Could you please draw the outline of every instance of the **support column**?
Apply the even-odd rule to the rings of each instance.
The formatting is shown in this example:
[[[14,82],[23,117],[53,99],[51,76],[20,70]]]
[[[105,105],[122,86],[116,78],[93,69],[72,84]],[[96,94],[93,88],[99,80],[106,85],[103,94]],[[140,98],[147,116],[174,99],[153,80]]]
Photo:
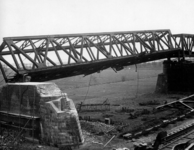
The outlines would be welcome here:
[[[171,61],[169,57],[167,61],[166,59],[163,63],[163,73],[159,74],[158,76],[155,92],[158,93],[168,93],[168,77],[167,73],[168,75],[168,70],[169,70],[171,66]]]

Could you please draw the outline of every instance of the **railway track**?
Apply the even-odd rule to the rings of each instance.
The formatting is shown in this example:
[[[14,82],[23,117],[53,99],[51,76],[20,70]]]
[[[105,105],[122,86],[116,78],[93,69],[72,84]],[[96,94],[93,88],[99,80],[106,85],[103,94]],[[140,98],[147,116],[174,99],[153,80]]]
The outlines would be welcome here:
[[[186,128],[182,129],[181,130],[176,132],[177,133],[172,133],[172,134],[167,136],[166,142],[161,145],[159,149],[160,150],[172,150],[174,146],[176,146],[178,144],[184,143],[190,141],[194,139],[194,124],[190,124],[192,125],[188,125]]]
[[[161,112],[167,110],[174,109],[178,109],[176,110],[180,111],[179,115],[176,116],[172,118],[162,120],[154,125],[150,126],[147,127],[139,130],[140,131],[132,132],[124,132],[126,133],[122,134],[123,138],[128,139],[136,138],[143,135],[148,134],[152,131],[156,130],[157,129],[165,127],[170,124],[173,124],[179,121],[192,117],[194,114],[194,94],[189,96],[188,96],[178,100],[162,105],[159,106],[155,108],[156,112]],[[185,110],[183,111],[181,113],[181,110]]]
[[[174,147],[175,146],[179,144],[184,143],[189,141],[194,140],[194,123],[191,123],[175,131],[168,134],[166,138],[164,143],[160,146],[159,150],[172,150]],[[190,96],[172,102],[164,105],[162,105],[156,108],[157,109],[163,109],[170,106],[170,107],[174,105],[176,108],[177,104],[176,106],[177,103],[184,105],[187,108],[191,110],[185,114],[183,114],[173,119],[178,120],[183,119],[188,116],[193,116],[194,112],[194,95],[190,95]]]
[[[169,150],[173,149],[173,147],[179,144],[184,143],[189,141],[194,140],[194,123],[191,123],[175,131],[168,134],[165,140],[165,144],[164,142],[160,147],[159,150]],[[177,101],[172,102],[168,104],[161,106],[157,107],[160,109],[166,106],[169,106],[173,104],[180,103],[187,107],[188,108],[190,108],[190,112],[189,114],[193,116],[194,109],[193,102],[194,95],[190,95],[190,96],[183,98]],[[184,117],[188,115],[183,114],[177,118],[186,118]]]

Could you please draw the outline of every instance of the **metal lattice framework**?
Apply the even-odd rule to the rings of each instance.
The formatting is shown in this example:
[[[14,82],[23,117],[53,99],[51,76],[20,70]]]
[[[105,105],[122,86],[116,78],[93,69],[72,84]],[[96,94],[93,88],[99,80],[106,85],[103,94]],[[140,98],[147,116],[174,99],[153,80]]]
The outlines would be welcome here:
[[[183,51],[184,52],[183,55],[187,55],[191,56],[194,48],[194,35],[192,34],[176,34],[172,36],[174,40],[175,40],[177,44],[176,46],[181,48]]]
[[[192,51],[193,45],[193,35],[192,40],[184,41],[190,42],[189,47],[185,49],[186,44],[182,44],[182,35],[176,35],[172,36],[170,30],[150,30],[148,31],[118,32],[103,33],[81,34],[53,35],[37,36],[15,37],[8,37],[3,39],[3,42],[0,47],[0,67],[6,82],[17,82],[25,75],[31,76],[31,81],[45,81],[82,74],[86,75],[103,70],[107,68],[111,67],[116,71],[121,69],[126,66],[159,59],[183,56],[183,51],[189,50]],[[13,72],[10,75],[10,70]]]

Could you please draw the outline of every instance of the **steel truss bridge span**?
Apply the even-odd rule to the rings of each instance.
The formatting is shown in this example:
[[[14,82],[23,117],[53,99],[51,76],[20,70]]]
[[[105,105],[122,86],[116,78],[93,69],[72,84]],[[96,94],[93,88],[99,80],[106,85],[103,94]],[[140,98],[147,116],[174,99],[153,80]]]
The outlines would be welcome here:
[[[194,35],[186,34],[182,34],[172,35],[170,30],[151,30],[147,31],[118,32],[100,33],[78,34],[52,35],[39,36],[9,37],[3,38],[3,42],[0,47],[0,68],[6,82],[18,82],[26,75],[30,76],[32,81],[45,81],[67,77],[84,74],[85,75],[91,74],[111,67],[116,71],[121,70],[125,66],[161,59],[174,57],[183,58],[186,56],[192,56],[193,44]]]

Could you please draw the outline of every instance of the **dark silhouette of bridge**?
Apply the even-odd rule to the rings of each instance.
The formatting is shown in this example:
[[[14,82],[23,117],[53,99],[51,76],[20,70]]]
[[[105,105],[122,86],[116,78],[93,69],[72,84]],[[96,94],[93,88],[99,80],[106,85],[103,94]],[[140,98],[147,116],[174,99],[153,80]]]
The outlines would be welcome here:
[[[106,69],[110,67],[117,71],[121,70],[125,66],[151,61],[167,58],[177,57],[179,60],[183,60],[187,57],[193,57],[193,49],[194,35],[188,34],[180,34],[172,35],[170,30],[151,30],[147,31],[140,31],[118,32],[100,33],[78,34],[52,35],[37,36],[9,37],[3,38],[3,42],[0,47],[0,68],[6,82],[16,82],[21,80],[26,75],[31,77],[31,81],[45,81],[67,77],[78,75],[88,75]],[[12,73],[7,73],[11,71]]]

